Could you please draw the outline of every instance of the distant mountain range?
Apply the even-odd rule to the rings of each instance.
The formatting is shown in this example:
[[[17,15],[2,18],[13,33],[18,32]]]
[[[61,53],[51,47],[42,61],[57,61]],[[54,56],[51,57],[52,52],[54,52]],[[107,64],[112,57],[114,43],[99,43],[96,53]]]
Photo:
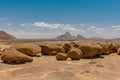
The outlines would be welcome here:
[[[55,39],[60,40],[75,40],[73,39],[82,40],[88,40],[86,39],[91,40],[101,40],[105,38],[94,36],[96,37],[87,38],[83,36],[80,34],[79,34],[76,36],[71,35],[69,32],[65,32],[65,33],[61,35],[56,37]]]
[[[69,32],[67,32],[61,35],[56,37],[55,39],[60,40],[68,40],[81,39],[86,39],[86,38],[79,34],[76,36],[71,35]]]
[[[83,36],[80,34],[79,34],[76,36],[71,35],[71,33],[67,32],[63,33],[65,34],[60,35],[53,39],[58,40],[76,40],[74,39],[79,40],[103,40],[105,38],[94,36],[96,37],[87,38]],[[0,40],[12,40],[19,39],[14,36],[4,31],[0,31]],[[120,40],[120,38],[114,38],[112,39],[108,39],[111,40]]]
[[[0,40],[12,40],[17,38],[13,36],[14,35],[8,34],[8,33],[4,31],[0,31]]]
[[[105,38],[99,37],[92,37],[88,39],[96,40],[100,40]]]

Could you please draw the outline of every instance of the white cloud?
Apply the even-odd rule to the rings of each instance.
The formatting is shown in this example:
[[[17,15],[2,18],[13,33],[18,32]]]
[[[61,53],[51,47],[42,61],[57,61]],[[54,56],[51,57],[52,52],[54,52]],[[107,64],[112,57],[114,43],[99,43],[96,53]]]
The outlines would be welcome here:
[[[0,18],[0,21],[6,21],[8,19],[4,18]]]
[[[60,28],[64,30],[68,30],[72,31],[77,30],[75,28],[70,26],[71,25],[65,25],[62,27]]]
[[[65,26],[64,24],[60,24],[56,23],[54,24],[50,24],[43,22],[36,22],[32,24],[35,26],[40,27],[53,28],[59,28]]]
[[[85,26],[85,24],[80,24],[80,26]]]
[[[11,26],[13,24],[9,22],[5,24],[8,26]]]
[[[118,31],[120,30],[120,25],[116,26],[112,26],[112,29]]]
[[[97,36],[98,37],[102,37],[106,39],[116,38],[120,38],[119,34],[120,36],[119,29],[120,31],[120,26],[104,27],[90,26],[90,27],[87,31],[86,29],[87,34],[85,34],[89,37]],[[90,34],[88,34],[89,31]]]
[[[70,30],[70,31],[73,30],[77,30],[71,25],[67,24],[63,24],[55,23],[51,24],[43,22],[35,22],[35,23],[21,24],[21,26],[35,27],[40,27],[53,29],[57,29]]]
[[[96,26],[90,26],[91,29],[96,29]]]
[[[20,24],[20,26],[24,26],[23,27],[28,25],[24,24]]]
[[[20,26],[25,27],[33,27],[35,25],[32,23],[28,23],[26,24],[20,24]]]
[[[112,28],[120,28],[120,25],[116,26],[112,26]]]

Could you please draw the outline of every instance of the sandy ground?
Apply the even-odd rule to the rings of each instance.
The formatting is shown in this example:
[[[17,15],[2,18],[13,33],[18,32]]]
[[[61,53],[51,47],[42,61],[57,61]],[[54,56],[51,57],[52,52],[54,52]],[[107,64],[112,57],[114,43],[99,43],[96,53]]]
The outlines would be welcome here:
[[[120,80],[120,56],[115,53],[113,53],[113,54],[105,56],[103,57],[105,58],[89,59],[82,59],[78,61],[69,61],[71,60],[63,61],[56,61],[55,56],[50,56],[34,57],[34,61],[31,63],[20,64],[16,65],[6,64],[2,63],[2,61],[0,61],[0,80]]]

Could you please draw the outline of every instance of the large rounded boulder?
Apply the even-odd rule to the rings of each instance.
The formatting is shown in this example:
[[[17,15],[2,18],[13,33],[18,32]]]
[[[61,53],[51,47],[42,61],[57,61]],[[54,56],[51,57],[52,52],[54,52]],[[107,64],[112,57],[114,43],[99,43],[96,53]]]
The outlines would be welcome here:
[[[4,49],[2,55],[1,56],[1,60],[6,63],[19,63],[28,62],[32,62],[33,60],[31,57],[24,54],[16,50],[15,48],[12,47]]]
[[[28,43],[21,43],[19,44],[14,44],[13,47],[17,50],[27,55],[32,56],[36,56],[40,57],[41,55],[41,47],[38,46],[40,45]]]
[[[82,43],[78,44],[81,46],[79,48],[81,49],[83,53],[85,58],[92,58],[96,56],[97,54],[101,54],[102,52],[102,47],[99,45],[93,42],[85,42],[87,43]]]
[[[72,49],[68,51],[67,56],[73,60],[80,60],[83,56],[83,54],[81,50],[77,48],[72,48]]]
[[[73,42],[68,42],[64,43],[63,49],[64,48],[66,53],[72,49],[73,48],[79,48],[79,45],[72,41]]]
[[[70,50],[72,49],[72,45],[69,43],[65,43],[63,47],[66,53]]]
[[[67,54],[65,53],[59,53],[56,55],[56,59],[59,60],[66,60],[67,58]]]
[[[102,48],[102,54],[107,55],[114,52],[115,47],[111,42],[107,41],[100,41],[96,43],[99,44]]]
[[[117,54],[120,55],[120,48],[117,50]]]
[[[63,52],[64,54],[65,51],[62,45],[60,44],[56,44],[50,43],[52,44],[43,44],[39,46],[42,48],[42,54],[45,55],[55,55],[59,53],[59,52]]]
[[[4,49],[12,47],[10,45],[0,44],[0,56],[2,54]]]
[[[114,46],[114,52],[118,52],[117,51],[120,47],[120,43],[115,43]]]
[[[0,48],[0,55],[1,55],[3,51],[1,47]]]

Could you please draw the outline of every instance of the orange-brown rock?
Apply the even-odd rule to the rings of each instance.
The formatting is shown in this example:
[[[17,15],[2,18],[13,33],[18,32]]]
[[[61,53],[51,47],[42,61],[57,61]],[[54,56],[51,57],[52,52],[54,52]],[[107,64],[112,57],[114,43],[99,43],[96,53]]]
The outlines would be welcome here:
[[[114,47],[112,43],[108,41],[101,41],[96,43],[99,44],[102,48],[102,54],[106,55],[112,53],[113,53],[114,49]]]
[[[27,55],[32,56],[38,56],[39,53],[39,57],[42,56],[41,53],[41,47],[38,46],[40,45],[28,43],[22,43],[20,44],[14,44],[13,47],[17,50]]]
[[[59,53],[59,52],[63,52],[64,54],[65,51],[62,45],[58,44],[54,44],[53,43],[49,44],[43,44],[39,46],[42,48],[42,54],[47,55],[55,55]]]
[[[114,46],[114,52],[118,52],[117,51],[120,47],[120,43],[115,43]]]
[[[16,50],[15,48],[11,47],[12,48],[8,48],[4,49],[4,50],[1,56],[1,60],[4,62],[9,63],[14,63],[12,62],[17,63],[30,62],[34,61],[33,60],[31,57],[24,54]]]
[[[69,42],[66,42],[63,47],[64,48],[66,53],[73,48],[79,48],[79,45],[77,44],[73,41]]]
[[[120,55],[120,48],[117,50],[117,54]]]
[[[67,54],[65,53],[59,53],[56,55],[56,59],[59,60],[66,60],[67,58]]]
[[[72,49],[68,51],[67,56],[73,60],[80,60],[83,56],[83,54],[81,50],[77,48],[72,48]]]
[[[66,53],[70,50],[72,49],[72,45],[69,43],[65,43],[63,47]]]
[[[81,49],[83,53],[85,58],[90,58],[94,57],[98,54],[101,54],[102,50],[102,47],[99,45],[93,42],[88,42],[84,43],[80,43],[79,46],[80,44],[80,49]]]

